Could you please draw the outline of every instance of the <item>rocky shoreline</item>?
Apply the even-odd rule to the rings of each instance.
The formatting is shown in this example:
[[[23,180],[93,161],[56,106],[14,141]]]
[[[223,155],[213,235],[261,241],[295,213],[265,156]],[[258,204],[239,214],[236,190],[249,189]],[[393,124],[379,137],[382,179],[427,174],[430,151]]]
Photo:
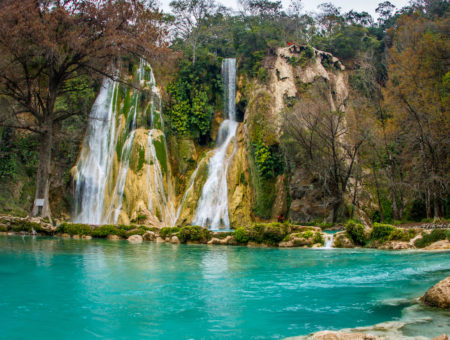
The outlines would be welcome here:
[[[397,321],[391,321],[382,323],[367,327],[360,327],[352,329],[345,329],[337,331],[333,331],[329,330],[321,331],[304,336],[290,337],[285,340],[428,340],[429,338],[418,335],[412,336],[406,336],[401,332],[407,322]],[[434,285],[418,300],[422,305],[448,311],[450,310],[450,277],[447,277]],[[448,334],[442,334],[430,340],[449,340]]]
[[[99,226],[64,222],[56,226],[40,218],[25,218],[3,215],[0,219],[0,233],[8,235],[39,235],[78,239],[84,239],[101,238],[111,240],[120,240],[125,239],[132,243],[140,243],[146,241],[176,244],[241,245],[253,247],[308,248],[323,248],[327,243],[327,248],[367,248],[389,250],[419,249],[424,250],[450,250],[450,223],[440,224],[434,228],[428,223],[415,228],[398,228],[390,225],[376,224],[371,228],[364,227],[356,222],[349,222],[345,227],[345,231],[340,231],[333,235],[325,232],[321,227],[309,226],[290,225],[286,223],[256,223],[248,227],[240,227],[232,231],[219,232],[196,226],[174,227],[165,227],[161,228],[142,225],[105,225]]]

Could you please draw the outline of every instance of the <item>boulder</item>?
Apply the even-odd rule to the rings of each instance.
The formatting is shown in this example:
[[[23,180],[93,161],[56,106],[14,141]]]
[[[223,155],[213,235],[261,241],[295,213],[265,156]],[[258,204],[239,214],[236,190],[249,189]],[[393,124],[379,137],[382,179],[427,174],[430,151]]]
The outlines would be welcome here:
[[[155,233],[151,231],[148,231],[143,234],[143,239],[147,241],[155,241],[156,239],[157,238]]]
[[[221,239],[214,237],[206,243],[209,245],[217,245],[221,244]]]
[[[74,239],[81,239],[81,235],[76,234],[71,237]]]
[[[435,307],[443,309],[450,309],[450,276],[439,282],[429,289],[421,299],[424,304],[428,306]]]
[[[143,237],[140,235],[134,234],[136,235],[133,235],[129,236],[127,240],[131,243],[142,243],[143,241]]]
[[[113,234],[107,236],[108,241],[109,240],[116,241],[121,239],[121,237],[117,235],[111,235]]]
[[[70,238],[71,237],[70,234],[64,233],[60,235],[62,238]]]
[[[156,236],[156,243],[163,243],[166,241],[164,239],[158,236],[157,238]]]
[[[92,238],[92,236],[88,235],[82,235],[82,238],[87,240],[91,240]]]
[[[345,231],[341,232],[337,232],[335,236],[333,245],[337,248],[354,248],[354,245],[352,241],[350,240]]]
[[[442,334],[442,335],[436,337],[430,340],[449,340],[448,336],[446,334]]]
[[[227,236],[223,239],[221,240],[220,244],[227,245],[236,245],[237,243],[234,237],[234,236],[229,235]]]
[[[294,243],[293,240],[287,240],[289,241],[284,241],[280,242],[278,246],[281,247],[294,247]]]
[[[424,248],[424,250],[449,250],[450,248],[450,241],[446,240],[443,240],[432,243],[431,245],[430,245]]]
[[[170,239],[170,243],[175,244],[179,244],[181,243],[178,237],[176,236],[172,236]]]
[[[379,249],[392,250],[397,250],[408,249],[412,248],[412,246],[409,242],[399,241],[389,241],[379,247]]]

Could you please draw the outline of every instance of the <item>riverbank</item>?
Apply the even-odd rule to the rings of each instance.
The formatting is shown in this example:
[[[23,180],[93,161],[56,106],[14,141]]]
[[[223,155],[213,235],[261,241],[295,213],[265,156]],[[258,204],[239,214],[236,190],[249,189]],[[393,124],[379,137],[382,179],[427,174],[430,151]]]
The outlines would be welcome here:
[[[240,245],[252,247],[271,247],[292,248],[296,247],[311,248],[364,248],[394,250],[416,249],[425,250],[450,250],[450,224],[433,224],[427,223],[420,227],[410,228],[400,228],[384,224],[374,224],[372,228],[366,228],[355,222],[350,222],[345,226],[345,230],[331,235],[320,227],[310,226],[290,225],[286,223],[256,223],[251,226],[238,228],[231,231],[212,231],[198,226],[170,227],[159,228],[142,225],[104,225],[100,226],[65,222],[55,226],[39,218],[25,218],[3,215],[0,219],[0,233],[8,235],[20,234],[27,235],[40,235],[80,239],[101,238],[111,240],[117,240],[126,239],[133,243],[148,241],[161,243],[165,242],[174,244],[187,243],[215,245]]]

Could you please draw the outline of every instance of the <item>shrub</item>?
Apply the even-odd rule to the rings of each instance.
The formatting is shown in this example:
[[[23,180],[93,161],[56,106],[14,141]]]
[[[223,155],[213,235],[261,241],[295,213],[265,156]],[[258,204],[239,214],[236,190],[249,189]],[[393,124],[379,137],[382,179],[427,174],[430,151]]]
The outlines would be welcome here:
[[[8,230],[7,226],[2,224],[0,224],[0,232],[7,232]]]
[[[234,235],[235,238],[238,243],[246,243],[249,241],[249,237],[246,228],[242,227],[240,227],[235,230]]]
[[[320,232],[316,232],[314,235],[314,239],[313,241],[315,244],[318,243],[323,245],[324,244],[324,240],[322,234]]]
[[[173,234],[175,234],[181,229],[177,227],[164,227],[160,229],[159,234],[161,238],[165,238],[172,235]]]
[[[302,238],[308,239],[313,237],[314,235],[314,233],[310,230],[303,232],[298,235]]]
[[[417,232],[415,229],[403,229],[397,228],[390,234],[389,239],[390,240],[395,240],[408,241],[412,239],[412,238],[416,236]]]
[[[383,242],[387,241],[392,233],[397,229],[392,226],[387,224],[383,224],[375,223],[372,229],[370,236],[371,239],[376,240]]]
[[[350,220],[345,227],[346,232],[349,237],[356,245],[360,245],[363,246],[367,243],[367,239],[364,232],[364,227],[360,224]]]
[[[66,233],[70,235],[91,235],[92,231],[91,227],[89,225],[83,224],[71,223],[67,223],[63,222],[57,229],[58,232],[62,233]]]
[[[39,223],[32,222],[25,220],[16,220],[12,222],[12,226],[11,227],[12,231],[17,232],[23,231],[26,232],[32,232],[33,229],[37,232],[41,230],[41,227]]]
[[[196,241],[200,242],[205,243],[211,238],[211,233],[208,229],[200,227],[201,226],[185,226],[180,229],[177,235],[180,241],[184,243],[184,242],[189,241]]]
[[[94,229],[92,232],[92,236],[94,237],[103,238],[107,237],[109,235],[116,235],[121,237],[125,237],[128,235],[127,234],[126,230],[122,229],[117,226],[113,225],[104,225]]]
[[[271,223],[273,224],[269,224],[264,227],[263,236],[263,241],[272,244],[278,243],[283,240],[288,233],[288,226],[280,223]]]
[[[422,233],[422,238],[417,239],[414,244],[418,248],[422,248],[427,246],[433,243],[441,240],[448,239],[450,240],[450,230],[438,229],[434,229],[430,234]]]

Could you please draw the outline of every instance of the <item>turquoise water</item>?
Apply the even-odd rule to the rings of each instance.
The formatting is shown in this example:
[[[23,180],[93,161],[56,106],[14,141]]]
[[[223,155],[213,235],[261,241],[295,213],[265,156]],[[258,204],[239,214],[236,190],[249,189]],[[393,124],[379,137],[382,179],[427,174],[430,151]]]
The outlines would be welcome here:
[[[355,250],[272,249],[221,246],[173,245],[149,243],[134,245],[121,241],[54,239],[1,236],[0,241],[0,338],[5,339],[119,339],[157,338],[166,339],[279,338],[305,334],[324,329],[337,329],[370,325],[381,322],[411,317],[411,299],[418,297],[429,287],[450,274],[450,253],[398,252]],[[427,317],[418,324],[412,323],[408,331],[425,333],[429,336],[450,332],[447,320],[449,315],[419,308],[418,315]]]

